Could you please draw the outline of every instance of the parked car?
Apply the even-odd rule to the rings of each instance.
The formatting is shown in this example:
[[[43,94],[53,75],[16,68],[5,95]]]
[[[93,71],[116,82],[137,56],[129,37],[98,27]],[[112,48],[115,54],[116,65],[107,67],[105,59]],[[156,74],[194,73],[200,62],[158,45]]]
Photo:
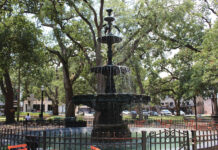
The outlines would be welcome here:
[[[180,115],[183,115],[184,117],[185,114],[186,113],[181,110],[180,111]],[[174,114],[176,115],[177,113],[175,110]]]
[[[158,116],[158,113],[155,111],[149,111],[147,112],[151,115],[149,116]]]
[[[129,112],[134,115],[137,115],[137,113],[138,112],[134,111]]]
[[[171,116],[172,114],[168,109],[165,109],[161,110],[160,114],[163,115],[167,116]]]
[[[125,115],[129,115],[130,113],[130,111],[126,110],[122,111],[122,114]]]
[[[150,115],[148,111],[144,110],[142,112],[143,116],[149,116]]]
[[[84,113],[84,116],[89,116],[90,117],[94,116],[95,112],[96,111],[90,111],[92,112]]]
[[[82,111],[78,111],[77,114],[80,115],[84,115],[84,112]]]
[[[48,111],[46,112],[50,115],[53,115],[53,111]]]

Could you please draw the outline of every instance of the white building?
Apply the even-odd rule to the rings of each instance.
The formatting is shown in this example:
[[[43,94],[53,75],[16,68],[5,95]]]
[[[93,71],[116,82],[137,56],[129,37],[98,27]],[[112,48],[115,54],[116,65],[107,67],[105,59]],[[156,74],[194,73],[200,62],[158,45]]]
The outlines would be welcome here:
[[[171,109],[175,108],[175,103],[174,99],[167,96],[166,97],[166,98],[160,101],[162,102],[159,104],[161,104],[161,108],[166,108]]]
[[[29,98],[28,96],[26,100],[24,100],[23,105],[23,111],[26,112],[32,112],[30,111],[39,112],[41,109],[41,99],[39,99],[39,100],[34,97],[34,94],[31,94]],[[50,99],[49,101],[47,97],[45,97],[43,101],[43,106],[44,112],[47,112],[52,110],[52,102]]]

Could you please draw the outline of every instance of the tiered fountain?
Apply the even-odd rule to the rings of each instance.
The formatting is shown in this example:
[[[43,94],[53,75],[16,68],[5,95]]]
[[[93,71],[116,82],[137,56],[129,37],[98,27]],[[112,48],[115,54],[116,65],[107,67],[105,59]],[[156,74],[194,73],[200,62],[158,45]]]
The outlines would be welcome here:
[[[91,69],[91,72],[103,74],[106,78],[106,86],[104,94],[88,95],[78,95],[73,97],[73,103],[78,104],[76,105],[83,104],[90,106],[88,107],[94,108],[96,112],[95,114],[94,123],[92,131],[92,138],[105,137],[105,136],[109,139],[115,136],[118,137],[127,138],[130,136],[130,132],[126,124],[123,122],[121,114],[124,105],[135,103],[139,103],[141,102],[146,103],[150,100],[150,96],[131,94],[122,94],[116,93],[116,90],[114,80],[114,76],[122,74],[126,74],[129,70],[126,66],[121,66],[113,65],[112,60],[112,46],[114,43],[118,43],[122,40],[120,37],[116,36],[111,33],[112,27],[114,27],[119,30],[119,29],[111,23],[116,19],[111,16],[112,9],[107,9],[108,16],[103,19],[108,23],[104,25],[105,31],[105,36],[99,37],[98,40],[99,42],[107,44],[108,48],[107,54],[108,60],[107,65],[95,67]],[[102,133],[107,133],[106,135]]]

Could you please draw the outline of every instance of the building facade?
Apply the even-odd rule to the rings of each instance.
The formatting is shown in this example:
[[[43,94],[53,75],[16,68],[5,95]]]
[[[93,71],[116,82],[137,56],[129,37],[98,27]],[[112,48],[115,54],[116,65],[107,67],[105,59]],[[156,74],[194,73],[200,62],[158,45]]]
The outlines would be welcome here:
[[[196,104],[197,114],[201,114],[212,115],[214,110],[214,105],[213,101],[209,98],[208,99],[204,99],[200,96],[196,98]],[[181,110],[182,110],[187,114],[194,114],[195,112],[195,108],[193,100],[182,100],[184,99],[180,100],[180,106]],[[161,100],[160,104],[161,109],[168,109],[172,111],[174,111],[176,106],[175,107],[175,102],[173,98],[167,97],[163,100]]]
[[[26,100],[24,100],[23,105],[23,111],[26,112],[40,112],[41,108],[41,99],[38,99],[34,97],[34,94],[31,94],[29,98],[28,96]],[[43,101],[43,106],[44,112],[52,111],[52,102],[53,101],[49,100],[46,96]]]

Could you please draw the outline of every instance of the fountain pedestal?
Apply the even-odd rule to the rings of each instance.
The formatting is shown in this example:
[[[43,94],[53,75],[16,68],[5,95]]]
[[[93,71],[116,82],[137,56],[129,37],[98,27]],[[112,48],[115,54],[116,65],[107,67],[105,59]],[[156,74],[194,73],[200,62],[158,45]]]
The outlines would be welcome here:
[[[97,137],[97,138],[101,137],[105,137],[105,133],[107,136],[107,138],[121,137],[123,137],[121,138],[128,137],[131,135],[127,125],[123,122],[121,114],[122,110],[122,105],[121,103],[113,102],[107,102],[103,103],[100,103],[96,105],[99,107],[95,108],[96,112],[95,117],[94,124],[92,132],[92,137]]]

